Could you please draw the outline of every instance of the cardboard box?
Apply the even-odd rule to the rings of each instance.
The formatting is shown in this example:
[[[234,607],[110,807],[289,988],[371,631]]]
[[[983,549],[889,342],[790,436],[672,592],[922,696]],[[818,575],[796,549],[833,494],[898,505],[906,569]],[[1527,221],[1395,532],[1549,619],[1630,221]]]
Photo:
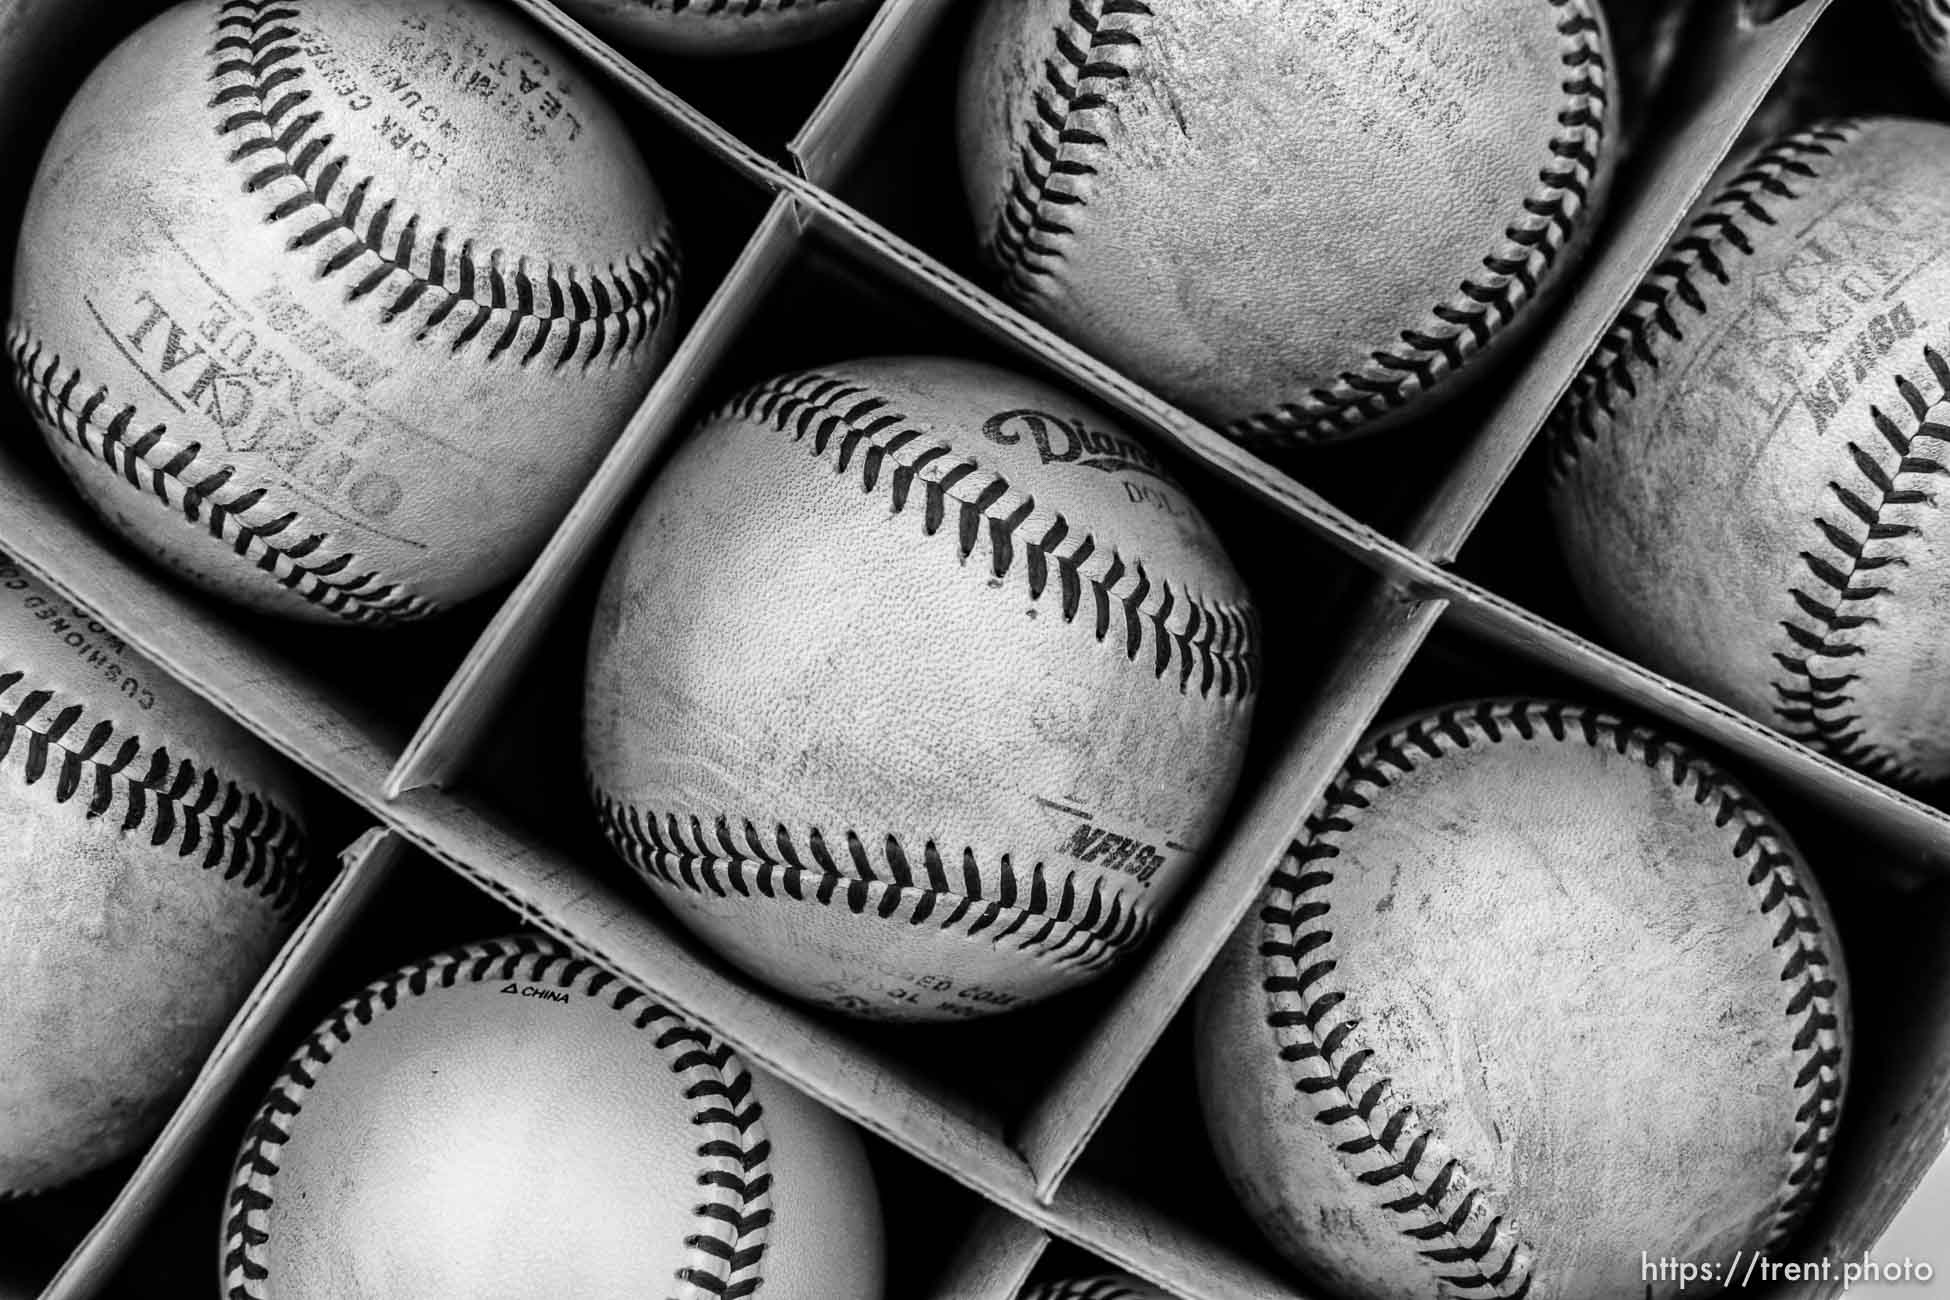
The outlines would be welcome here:
[[[1510,489],[1546,416],[1826,4],[1812,0],[1764,24],[1741,2],[1708,6],[1662,129],[1642,136],[1602,238],[1545,336],[1450,424],[1468,436],[1376,447],[1275,468],[998,302],[970,279],[945,128],[953,47],[968,13],[948,0],[889,0],[862,34],[806,52],[795,94],[821,95],[803,124],[755,113],[737,72],[661,67],[667,86],[539,0],[517,2],[603,77],[637,133],[692,252],[680,347],[544,552],[514,589],[381,644],[272,628],[172,584],[112,540],[41,458],[18,408],[0,420],[0,546],[388,829],[366,842],[246,1009],[175,1120],[46,1295],[96,1295],[190,1163],[189,1151],[234,1101],[235,1080],[297,988],[310,988],[367,888],[407,844],[432,856],[510,913],[585,950],[988,1205],[929,1284],[937,1297],[1010,1298],[1054,1237],[1193,1300],[1254,1300],[1307,1294],[1217,1193],[1190,1198],[1132,1158],[1166,1126],[1197,1136],[1196,1115],[1184,1111],[1182,1005],[1326,785],[1368,726],[1394,709],[1484,684],[1600,700],[1659,719],[1724,758],[1792,817],[1842,908],[1849,952],[1879,951],[1857,983],[1862,1037],[1843,1143],[1803,1254],[1839,1259],[1867,1251],[1944,1147],[1950,1111],[1950,927],[1950,819],[1605,650],[1515,599],[1498,527],[1543,529],[1541,506]],[[1145,950],[1098,988],[1002,1026],[905,1033],[841,1022],[753,987],[665,922],[601,843],[581,801],[575,734],[582,628],[607,547],[656,464],[701,408],[745,382],[796,364],[860,352],[929,349],[983,355],[1057,378],[1155,436],[1193,489],[1234,522],[1228,539],[1269,615],[1269,690],[1247,779],[1214,857]],[[59,3],[0,5],[6,64],[41,73],[39,103],[64,99],[87,65],[38,56],[65,38],[43,20]],[[126,7],[101,5],[95,36],[134,24]],[[1773,1297],[1836,1294],[1840,1280],[1775,1289]]]

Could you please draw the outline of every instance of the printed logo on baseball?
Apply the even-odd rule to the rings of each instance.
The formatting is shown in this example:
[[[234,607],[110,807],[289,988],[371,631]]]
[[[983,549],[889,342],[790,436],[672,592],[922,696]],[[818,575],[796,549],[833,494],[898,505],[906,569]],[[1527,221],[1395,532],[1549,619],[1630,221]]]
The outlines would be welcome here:
[[[1805,1217],[1823,1181],[1843,1103],[1850,1035],[1847,982],[1831,917],[1795,846],[1741,787],[1686,747],[1596,710],[1558,703],[1508,699],[1448,707],[1383,730],[1347,763],[1203,986],[1198,1005],[1199,1085],[1215,1150],[1246,1207],[1273,1243],[1336,1296],[1382,1299],[1439,1294],[1546,1300],[1638,1300],[1679,1295],[1679,1279],[1642,1277],[1641,1254],[1719,1261],[1785,1244]]]
[[[1569,393],[1550,427],[1551,508],[1574,579],[1598,622],[1622,650],[1863,771],[1909,785],[1950,777],[1950,538],[1938,492],[1949,467],[1945,385],[1950,382],[1950,266],[1942,233],[1950,219],[1950,126],[1889,118],[1820,124],[1738,163],[1647,280]]]
[[[510,577],[540,546],[649,384],[669,345],[677,253],[661,201],[622,126],[564,54],[505,8],[450,0],[198,0],[169,11],[130,37],[93,73],[68,109],[42,161],[21,232],[8,344],[16,383],[57,457],[89,502],[144,550],[217,593],[278,614],[376,625],[422,616]]]
[[[1610,175],[1616,124],[1604,22],[1595,0],[1309,0],[1027,0],[987,5],[969,41],[962,77],[959,130],[962,173],[985,257],[1006,295],[1026,311],[1233,436],[1270,443],[1316,442],[1384,428],[1447,398],[1536,313],[1531,304],[1563,281]]]
[[[0,1020],[0,1197],[63,1184],[135,1151],[159,1129],[295,920],[308,884],[297,783],[280,759],[135,652],[106,627],[0,556],[0,872],[0,948],[11,964]]]
[[[771,1300],[880,1300],[884,1256],[878,1199],[859,1139],[846,1124],[805,1097],[746,1067],[727,1046],[600,967],[543,938],[517,935],[446,951],[378,980],[340,1006],[293,1055],[248,1130],[235,1166],[222,1240],[222,1279],[229,1300],[424,1300],[428,1297],[651,1296],[696,1300],[758,1295]]]
[[[608,837],[678,917],[735,962],[786,991],[854,1014],[938,1020],[1006,1011],[1084,982],[1141,942],[1214,833],[1241,763],[1258,677],[1256,622],[1246,592],[1208,526],[1149,449],[1061,391],[975,362],[909,358],[854,362],[764,382],[710,417],[651,486],[611,565],[592,631],[585,711],[588,772]]]

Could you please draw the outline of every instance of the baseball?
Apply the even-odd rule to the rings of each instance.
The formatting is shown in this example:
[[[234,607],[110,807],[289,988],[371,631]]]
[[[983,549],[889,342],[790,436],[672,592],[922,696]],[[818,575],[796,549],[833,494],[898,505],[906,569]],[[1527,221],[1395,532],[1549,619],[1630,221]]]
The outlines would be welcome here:
[[[760,1295],[770,1300],[877,1300],[882,1292],[882,1237],[876,1193],[861,1145],[850,1127],[806,1098],[746,1066],[718,1039],[552,941],[519,935],[444,952],[372,983],[337,1009],[292,1056],[248,1130],[235,1166],[220,1248],[224,1295],[242,1300],[422,1300],[426,1297],[669,1296],[684,1300]]]
[[[677,56],[712,57],[766,52],[803,44],[863,22],[879,0],[561,0],[563,9],[601,34],[631,48]]]
[[[984,257],[1006,295],[1023,309],[1232,436],[1260,443],[1311,443],[1386,428],[1447,398],[1536,313],[1531,304],[1560,283],[1610,174],[1616,123],[1604,21],[1594,0],[1464,0],[1438,5],[1397,0],[1034,0],[987,6],[967,47],[958,125],[962,171]]]
[[[108,629],[0,557],[0,873],[0,948],[11,964],[0,1019],[0,1197],[50,1189],[133,1153],[158,1131],[296,919],[308,871],[296,782],[274,755],[126,646]]]
[[[619,122],[565,54],[504,7],[450,0],[199,0],[168,11],[124,42],[86,81],[44,155],[21,231],[8,344],[16,383],[61,464],[97,511],[142,549],[210,590],[263,611],[377,626],[426,615],[511,577],[540,547],[633,409],[669,347],[677,255],[662,201]]]
[[[859,1015],[936,1020],[1006,1011],[1084,982],[1139,944],[1213,836],[1240,766],[1257,685],[1257,625],[1248,595],[1209,527],[1145,444],[1057,390],[987,365],[936,358],[881,358],[780,377],[749,390],[709,417],[649,489],[606,576],[591,635],[585,703],[587,770],[606,835],[681,921],[746,970],[792,994]]]
[[[1792,135],[1736,166],[1649,277],[1569,393],[1549,429],[1551,509],[1571,572],[1598,624],[1623,651],[1848,764],[1903,784],[1950,777],[1950,557],[1937,489],[1946,470],[1944,402],[1950,366],[1943,324],[1950,318],[1950,267],[1941,256],[1950,207],[1950,126],[1887,118],[1834,122]]]
[[[1559,703],[1507,699],[1447,707],[1382,731],[1348,761],[1202,987],[1197,1010],[1199,1082],[1209,1133],[1238,1195],[1272,1243],[1336,1296],[1463,1294],[1553,1300],[1626,1300],[1677,1295],[1678,1281],[1644,1277],[1645,1256],[1729,1266],[1736,1252],[1780,1252],[1819,1192],[1842,1105],[1849,1035],[1846,975],[1828,911],[1795,846],[1741,787],[1687,747],[1598,711]]]
[[[1023,1292],[1019,1300],[1171,1300],[1166,1293],[1127,1276],[1115,1274],[1106,1274],[1097,1277],[1046,1282],[1031,1286]]]

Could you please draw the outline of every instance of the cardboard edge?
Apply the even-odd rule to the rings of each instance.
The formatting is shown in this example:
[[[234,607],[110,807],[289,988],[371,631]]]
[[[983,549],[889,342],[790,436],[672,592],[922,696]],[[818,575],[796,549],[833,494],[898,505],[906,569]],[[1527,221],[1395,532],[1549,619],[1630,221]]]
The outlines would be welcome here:
[[[987,1206],[980,1213],[942,1275],[929,1292],[929,1300],[1016,1300],[1051,1240],[1045,1231],[998,1207]]]
[[[277,953],[231,1021],[185,1095],[107,1211],[68,1258],[41,1294],[41,1300],[83,1300],[100,1292],[116,1274],[205,1143],[251,1066],[271,1047],[281,1025],[331,949],[342,939],[392,870],[405,846],[397,835],[374,828],[341,854],[342,870]],[[211,1224],[210,1247],[213,1264],[217,1251],[217,1224]]]
[[[739,337],[800,245],[801,226],[793,198],[776,195],[745,248],[672,355],[605,458],[535,560],[480,635],[418,727],[384,781],[383,796],[394,800],[415,787],[443,785],[467,767],[467,750],[476,743],[530,661],[574,583],[592,559],[602,539],[632,501],[653,464],[684,430],[682,424],[704,383]]]
[[[830,190],[854,164],[872,126],[879,121],[913,76],[920,55],[953,8],[952,0],[887,0],[878,9],[842,69],[800,129],[785,146],[786,156],[800,178]]]

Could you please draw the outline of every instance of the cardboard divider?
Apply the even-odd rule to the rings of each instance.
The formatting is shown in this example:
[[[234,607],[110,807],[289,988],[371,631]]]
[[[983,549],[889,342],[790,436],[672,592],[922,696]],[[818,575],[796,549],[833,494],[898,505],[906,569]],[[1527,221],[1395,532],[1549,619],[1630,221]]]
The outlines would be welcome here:
[[[1050,1199],[1129,1080],[1248,909],[1342,761],[1374,721],[1375,714],[1438,614],[1437,606],[1380,586],[1365,604],[1345,637],[1347,649],[1316,687],[1311,707],[1281,747],[1280,757],[1214,853],[1198,885],[1105,1016],[1092,1026],[1014,1138],[1035,1174],[1038,1196]]]
[[[728,349],[733,346],[799,242],[799,227],[791,197],[775,197],[750,242],[692,326],[603,463],[532,566],[498,610],[423,721],[384,784],[389,798],[418,786],[443,784],[455,775],[495,719],[541,637],[552,626],[570,587],[634,494],[651,465],[683,431],[692,404]]]
[[[929,1300],[1016,1300],[1050,1241],[1047,1233],[1003,1210],[991,1207],[973,1224],[963,1244],[929,1294]]]
[[[108,1209],[41,1293],[41,1300],[84,1300],[103,1291],[177,1187],[195,1153],[207,1140],[220,1114],[236,1102],[255,1100],[237,1097],[242,1075],[270,1046],[288,1014],[326,955],[345,942],[367,906],[396,863],[405,843],[395,835],[375,828],[341,854],[342,870],[282,947],[224,1033],[173,1114]]]
[[[1698,49],[1694,56],[1705,71],[1703,98],[1674,109],[1679,126],[1633,157],[1613,186],[1601,247],[1595,249],[1548,338],[1538,343],[1535,357],[1494,406],[1467,453],[1445,479],[1407,535],[1408,545],[1441,563],[1451,563],[1579,371],[1635,292],[1779,75],[1831,2],[1808,0],[1797,9],[1758,30],[1730,22],[1717,27],[1717,43]]]
[[[920,54],[953,10],[952,0],[888,0],[879,7],[848,61],[800,130],[786,146],[787,157],[802,178],[831,190],[856,162],[874,124],[882,119],[915,70]]]

